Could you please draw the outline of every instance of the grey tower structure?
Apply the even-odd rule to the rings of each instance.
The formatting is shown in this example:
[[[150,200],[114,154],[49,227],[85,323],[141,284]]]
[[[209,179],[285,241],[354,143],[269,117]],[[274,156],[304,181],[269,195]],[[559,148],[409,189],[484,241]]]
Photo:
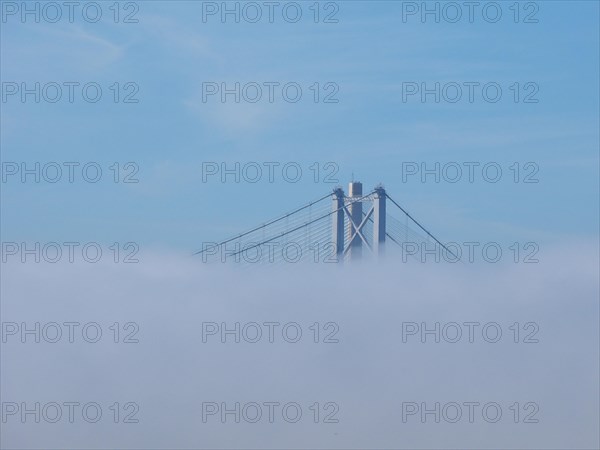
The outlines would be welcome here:
[[[357,200],[363,196],[362,183],[358,182],[351,182],[349,185],[349,198],[351,202],[350,207],[350,219],[348,226],[350,239],[348,244],[350,256],[351,259],[359,259],[362,255],[362,246],[363,240],[360,231],[360,225],[363,219],[363,205],[361,200]]]
[[[333,219],[332,238],[335,245],[337,260],[341,263],[347,254],[352,261],[361,258],[364,246],[378,257],[382,254],[386,236],[386,202],[387,196],[382,186],[377,186],[371,194],[363,196],[362,182],[350,182],[349,187],[349,195],[346,197],[342,188],[336,188],[333,193],[333,203],[332,207],[334,212]],[[368,223],[373,222],[373,241],[370,245],[365,236],[364,231]],[[363,204],[371,206],[367,212],[364,211]]]

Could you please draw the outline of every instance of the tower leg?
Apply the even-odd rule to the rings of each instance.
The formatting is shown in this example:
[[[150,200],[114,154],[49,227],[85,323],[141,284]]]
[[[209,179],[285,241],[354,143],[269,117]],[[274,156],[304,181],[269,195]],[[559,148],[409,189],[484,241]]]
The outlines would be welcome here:
[[[362,255],[362,240],[358,234],[356,233],[349,243],[350,248],[349,250],[351,259],[359,259]],[[350,204],[350,214],[352,222],[353,222],[357,228],[361,223],[363,218],[363,210],[361,201],[355,202]],[[362,187],[362,183],[358,182],[351,182],[349,185],[349,195],[352,201],[356,199],[363,196]],[[350,224],[349,224],[351,236],[354,234],[354,227]]]
[[[378,257],[383,256],[386,236],[386,195],[385,190],[381,187],[377,187],[375,190],[373,218],[373,250]]]
[[[345,195],[343,189],[339,188],[334,190],[333,203],[332,207],[335,212],[333,215],[333,227],[332,231],[333,243],[335,246],[336,259],[338,262],[342,262],[344,249],[344,221],[345,213],[343,209],[344,205],[344,199]]]

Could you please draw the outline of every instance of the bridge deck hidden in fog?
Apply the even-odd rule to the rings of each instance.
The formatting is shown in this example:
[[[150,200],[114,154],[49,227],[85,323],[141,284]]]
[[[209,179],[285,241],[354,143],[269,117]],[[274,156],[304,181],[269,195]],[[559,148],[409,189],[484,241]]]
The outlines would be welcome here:
[[[266,263],[287,262],[339,262],[356,260],[366,256],[379,257],[384,253],[387,246],[394,246],[403,250],[415,250],[430,243],[455,258],[454,254],[401,206],[389,196],[381,185],[374,188],[370,193],[363,194],[362,182],[350,182],[347,196],[341,186],[321,198],[243,233],[220,242],[205,242],[195,254],[201,256],[203,262]],[[397,216],[388,213],[388,205]]]

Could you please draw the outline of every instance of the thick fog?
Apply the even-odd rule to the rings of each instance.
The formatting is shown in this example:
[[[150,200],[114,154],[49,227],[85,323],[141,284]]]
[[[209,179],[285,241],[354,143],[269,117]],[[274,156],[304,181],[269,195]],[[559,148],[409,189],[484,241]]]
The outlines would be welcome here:
[[[403,263],[393,256],[383,263],[343,264],[292,264],[238,268],[223,264],[204,265],[196,258],[157,252],[141,255],[139,264],[87,263],[6,263],[2,265],[2,448],[15,448],[425,448],[598,448],[599,350],[597,242],[580,242],[540,252],[538,264],[509,263],[439,264]]]

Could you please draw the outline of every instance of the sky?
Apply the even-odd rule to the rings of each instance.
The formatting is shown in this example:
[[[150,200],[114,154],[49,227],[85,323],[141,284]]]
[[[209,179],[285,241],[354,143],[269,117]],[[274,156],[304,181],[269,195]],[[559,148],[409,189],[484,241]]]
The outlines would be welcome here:
[[[558,242],[567,237],[584,238],[598,234],[598,2],[553,2],[519,6],[518,24],[509,3],[502,3],[500,19],[493,24],[495,9],[474,10],[471,24],[468,7],[461,6],[461,19],[451,24],[455,12],[440,6],[439,24],[434,15],[411,14],[412,2],[344,2],[320,5],[317,24],[312,3],[302,3],[302,18],[294,24],[293,9],[275,10],[270,24],[268,7],[260,3],[261,20],[251,24],[253,10],[240,8],[239,24],[233,14],[221,18],[221,3],[147,1],[121,7],[117,24],[109,3],[103,3],[102,17],[94,24],[94,9],[75,9],[71,24],[67,7],[55,24],[52,8],[23,17],[5,4],[2,32],[2,157],[5,178],[2,184],[3,236],[8,241],[135,241],[143,248],[168,248],[187,253],[204,242],[228,237],[319,197],[353,179],[364,183],[367,190],[382,182],[389,194],[444,241],[487,240]],[[245,95],[236,104],[234,94],[202,96],[207,84],[234,90],[236,81]],[[87,83],[99,83],[104,95],[96,104],[84,100],[81,87]],[[49,162],[62,166],[63,174],[56,183],[45,182],[41,172]],[[297,82],[304,95],[295,103],[285,100],[281,86]],[[104,171],[96,184],[84,180],[81,168],[90,162]],[[120,180],[135,169],[137,183],[113,183],[115,162],[120,166]],[[31,175],[21,182],[22,162],[34,169],[39,162],[40,183]],[[406,94],[422,84],[431,91],[439,83],[439,104],[434,95]],[[40,82],[40,103],[31,94],[22,101],[20,88],[32,89]],[[64,91],[56,103],[44,101],[56,92],[50,83],[59,83]],[[238,162],[239,183],[231,173],[221,182],[221,164],[235,171]],[[430,173],[422,183],[421,170],[439,167],[440,183]],[[485,98],[481,87],[490,82],[502,90],[498,102],[493,86]],[[255,94],[253,82],[265,89],[259,101],[250,103]],[[65,82],[78,82],[71,104]],[[279,83],[271,103],[265,83]],[[66,163],[79,163],[70,184]],[[206,163],[216,163],[217,175],[206,175]],[[257,182],[252,182],[256,164],[264,170]],[[476,164],[470,183],[466,163]],[[462,87],[462,97],[452,104],[456,94],[455,85]],[[275,164],[271,183],[266,163]],[[466,83],[475,83],[472,101]],[[406,175],[409,166],[419,168],[417,174]],[[464,172],[453,181],[457,164]],[[282,169],[291,163],[289,177]]]

